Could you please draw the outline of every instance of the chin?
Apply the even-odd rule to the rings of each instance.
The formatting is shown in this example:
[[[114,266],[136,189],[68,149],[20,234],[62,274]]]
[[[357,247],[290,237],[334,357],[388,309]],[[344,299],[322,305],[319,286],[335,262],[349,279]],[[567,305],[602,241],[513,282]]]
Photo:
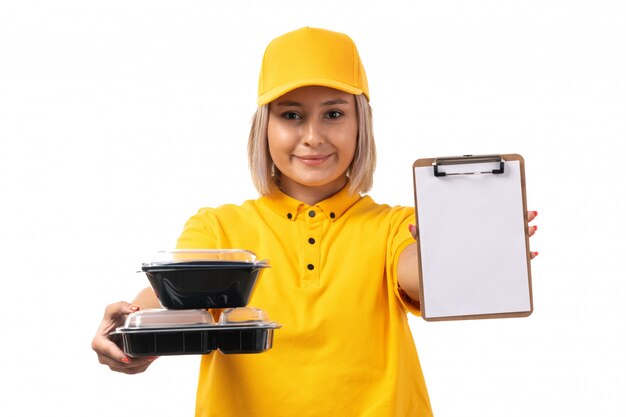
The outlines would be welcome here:
[[[303,186],[311,188],[320,187],[324,187],[334,185],[339,182],[340,178],[308,178],[298,182]]]

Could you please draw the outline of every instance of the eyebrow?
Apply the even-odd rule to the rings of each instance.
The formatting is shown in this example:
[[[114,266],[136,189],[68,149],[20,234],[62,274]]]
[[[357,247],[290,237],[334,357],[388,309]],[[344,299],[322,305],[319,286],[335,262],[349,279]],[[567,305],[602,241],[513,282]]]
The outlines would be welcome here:
[[[332,99],[334,100],[329,100],[322,103],[321,102],[321,106],[330,106],[340,104],[349,104],[346,100],[342,99]],[[276,104],[279,106],[286,106],[303,107],[302,103],[294,101],[283,101]]]

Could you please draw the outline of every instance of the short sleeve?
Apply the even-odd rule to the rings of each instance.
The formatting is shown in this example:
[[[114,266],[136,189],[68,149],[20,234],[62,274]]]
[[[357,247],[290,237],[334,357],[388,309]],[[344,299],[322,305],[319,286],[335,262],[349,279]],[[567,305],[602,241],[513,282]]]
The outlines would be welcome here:
[[[416,241],[409,231],[409,225],[415,223],[415,216],[414,209],[407,207],[397,207],[392,209],[389,234],[389,238],[387,260],[387,273],[392,290],[402,306],[404,310],[416,315],[420,315],[419,301],[411,299],[400,287],[398,283],[398,264],[401,253],[411,244]]]
[[[178,239],[176,249],[208,249],[217,247],[217,241],[215,231],[215,227],[216,223],[214,217],[212,209],[204,208],[199,210],[197,214],[193,216],[187,221],[181,234]]]

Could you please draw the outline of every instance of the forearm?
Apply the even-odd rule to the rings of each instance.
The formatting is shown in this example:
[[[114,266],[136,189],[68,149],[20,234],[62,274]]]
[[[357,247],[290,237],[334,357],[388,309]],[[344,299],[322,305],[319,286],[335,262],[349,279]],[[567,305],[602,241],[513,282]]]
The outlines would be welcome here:
[[[420,297],[419,295],[420,291],[419,284],[419,271],[417,259],[417,243],[412,243],[406,247],[400,255],[399,259],[397,272],[398,276],[398,284],[407,295],[414,301],[419,302]]]
[[[134,300],[132,304],[137,306],[142,309],[155,308],[160,308],[161,306],[152,288],[148,287],[138,293]]]

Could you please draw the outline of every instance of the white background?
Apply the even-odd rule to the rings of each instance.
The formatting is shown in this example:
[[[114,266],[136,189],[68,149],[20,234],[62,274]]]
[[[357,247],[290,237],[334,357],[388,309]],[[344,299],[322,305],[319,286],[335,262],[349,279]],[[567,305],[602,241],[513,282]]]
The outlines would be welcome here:
[[[157,250],[171,248],[188,217],[201,207],[240,202],[257,196],[249,178],[245,151],[261,56],[268,41],[282,33],[307,25],[347,32],[357,43],[369,77],[380,160],[372,196],[381,203],[413,205],[411,165],[416,158],[474,153],[521,153],[526,159],[529,208],[539,210],[539,231],[531,246],[541,254],[532,262],[535,311],[530,318],[430,324],[415,316],[410,319],[436,416],[626,416],[626,360],[624,242],[626,134],[626,4],[617,0],[337,1],[36,1],[22,0],[0,2],[0,281],[2,333],[0,373],[5,388],[0,398],[0,415],[105,416],[110,414],[168,416],[193,414],[198,357],[161,357],[144,375],[118,375],[99,365],[89,345],[107,303],[131,299],[148,281],[135,270]]]

